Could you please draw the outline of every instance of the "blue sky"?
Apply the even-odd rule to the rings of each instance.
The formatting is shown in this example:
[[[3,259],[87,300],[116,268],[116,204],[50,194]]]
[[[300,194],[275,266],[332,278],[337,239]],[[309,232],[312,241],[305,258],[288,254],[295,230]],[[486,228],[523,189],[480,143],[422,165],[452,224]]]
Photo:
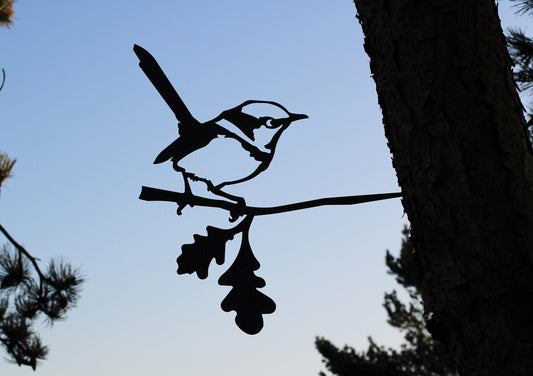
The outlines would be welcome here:
[[[295,113],[306,113],[310,117],[287,130],[278,145],[276,157],[269,170],[253,180],[230,190],[245,197],[251,205],[276,205],[328,196],[391,192],[398,190],[359,26],[352,1],[155,1],[150,3],[131,0],[76,2],[61,0],[46,3],[17,0],[13,27],[0,29],[0,66],[7,71],[7,81],[0,95],[0,149],[18,159],[14,176],[1,188],[0,221],[32,254],[44,260],[60,255],[82,268],[87,280],[78,307],[71,311],[66,321],[41,328],[42,339],[50,348],[49,358],[38,368],[39,375],[213,375],[316,375],[323,367],[313,345],[314,336],[325,336],[337,344],[366,348],[368,334],[383,345],[398,346],[402,336],[388,327],[382,303],[383,293],[395,287],[394,279],[386,274],[384,250],[398,251],[405,217],[399,199],[355,206],[318,208],[255,219],[250,241],[262,268],[256,273],[268,282],[263,291],[277,302],[277,312],[266,316],[264,330],[254,337],[242,333],[234,324],[234,313],[224,313],[219,306],[229,289],[216,284],[225,267],[212,266],[207,281],[176,273],[180,244],[192,242],[193,233],[205,233],[205,226],[226,220],[226,212],[190,207],[178,218],[173,204],[141,202],[138,197],[142,185],[181,191],[182,185],[169,164],[153,165],[154,156],[176,137],[176,119],[139,68],[131,47],[136,42],[154,55],[195,117],[204,122],[248,99],[276,100]],[[29,370],[0,361],[0,373],[14,375],[34,374]],[[500,5],[506,26],[528,21],[513,16],[506,1]],[[235,254],[235,244],[229,251],[227,264]]]

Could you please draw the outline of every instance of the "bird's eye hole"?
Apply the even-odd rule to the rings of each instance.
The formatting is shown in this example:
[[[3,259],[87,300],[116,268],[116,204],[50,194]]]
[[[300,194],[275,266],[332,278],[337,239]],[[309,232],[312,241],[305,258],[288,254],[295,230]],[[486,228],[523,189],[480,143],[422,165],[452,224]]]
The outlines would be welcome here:
[[[276,128],[280,126],[281,125],[279,121],[279,119],[268,118],[265,123],[265,126],[270,129]]]
[[[273,120],[275,120],[271,118],[267,118],[265,122],[265,126],[268,128],[273,128],[276,126],[273,124]]]

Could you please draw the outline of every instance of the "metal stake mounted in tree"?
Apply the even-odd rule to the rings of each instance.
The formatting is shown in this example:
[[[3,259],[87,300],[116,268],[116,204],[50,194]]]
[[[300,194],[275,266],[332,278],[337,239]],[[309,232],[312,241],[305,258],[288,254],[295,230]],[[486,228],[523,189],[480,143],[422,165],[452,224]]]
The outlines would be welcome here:
[[[273,300],[259,291],[267,283],[253,272],[261,266],[252,251],[248,235],[254,216],[275,214],[327,205],[350,205],[399,197],[402,193],[393,193],[324,198],[274,207],[258,207],[248,206],[244,198],[224,192],[224,187],[253,179],[268,168],[274,156],[277,143],[285,130],[294,122],[306,119],[307,115],[291,113],[278,102],[259,100],[249,100],[202,124],[193,117],[152,55],[136,44],[133,49],[139,59],[141,68],[174,113],[178,121],[179,137],[163,150],[155,159],[154,164],[171,161],[174,170],[182,176],[186,188],[183,193],[147,187],[142,187],[140,199],[148,201],[166,201],[178,203],[178,216],[186,206],[197,206],[214,207],[227,210],[230,214],[229,222],[237,224],[227,229],[207,226],[207,236],[194,234],[194,243],[181,246],[182,254],[177,258],[178,274],[196,273],[201,280],[207,278],[209,265],[214,258],[218,265],[224,264],[226,243],[241,233],[240,249],[233,263],[217,282],[221,285],[232,286],[232,290],[222,302],[222,309],[227,312],[234,310],[237,314],[235,320],[239,328],[249,334],[257,334],[263,327],[263,314],[273,313],[276,307]],[[224,179],[216,184],[211,176],[202,176],[198,172],[182,166],[182,161],[191,154],[200,152],[216,139],[231,142],[240,149],[243,158],[253,160],[256,165],[252,171],[242,176]],[[204,182],[208,191],[221,199],[214,199],[193,195],[190,182]]]

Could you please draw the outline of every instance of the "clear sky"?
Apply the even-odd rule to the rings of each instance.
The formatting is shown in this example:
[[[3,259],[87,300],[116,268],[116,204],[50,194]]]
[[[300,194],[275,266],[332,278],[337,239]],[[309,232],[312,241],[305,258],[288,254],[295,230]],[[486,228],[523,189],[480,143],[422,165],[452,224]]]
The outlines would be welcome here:
[[[176,1],[98,0],[81,2],[61,0],[50,2],[17,0],[13,27],[0,29],[0,66],[6,70],[7,80],[0,97],[0,149],[18,160],[13,177],[4,184],[0,201],[0,223],[35,256],[45,260],[60,255],[82,268],[87,280],[78,306],[70,312],[67,321],[41,327],[42,341],[50,347],[49,358],[37,369],[40,376],[75,375],[175,375],[290,376],[316,375],[323,367],[313,344],[314,336],[324,336],[338,345],[349,344],[364,350],[368,334],[381,344],[397,346],[402,337],[386,325],[386,313],[382,307],[383,293],[395,287],[394,279],[386,273],[384,250],[399,251],[402,225],[407,222],[399,199],[354,206],[319,208],[255,219],[250,241],[262,268],[256,273],[268,282],[263,291],[277,302],[277,312],[266,316],[264,331],[252,337],[241,332],[234,323],[234,314],[221,311],[220,303],[230,289],[216,285],[235,253],[235,247],[230,248],[226,266],[212,266],[208,280],[175,273],[181,244],[192,242],[193,233],[205,233],[205,225],[225,220],[226,212],[188,207],[179,218],[172,203],[153,203],[137,200],[142,185],[181,191],[182,185],[169,164],[152,165],[154,157],[177,136],[174,116],[139,68],[132,47],[137,42],[155,56],[195,117],[204,122],[248,99],[276,100],[293,112],[310,115],[284,132],[269,170],[253,180],[230,190],[246,197],[249,205],[276,205],[328,196],[392,192],[398,190],[359,26],[351,0],[265,1]],[[0,361],[1,375],[30,375],[33,371]],[[513,17],[505,1],[501,6],[506,27],[525,20]]]

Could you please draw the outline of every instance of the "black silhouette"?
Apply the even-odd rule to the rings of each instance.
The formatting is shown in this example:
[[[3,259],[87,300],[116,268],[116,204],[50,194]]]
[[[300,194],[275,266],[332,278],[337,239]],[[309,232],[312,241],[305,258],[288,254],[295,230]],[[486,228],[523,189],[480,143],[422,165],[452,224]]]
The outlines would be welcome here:
[[[238,106],[223,112],[215,118],[202,124],[193,117],[152,55],[138,45],[134,45],[134,50],[140,61],[139,65],[174,113],[178,121],[179,137],[162,151],[155,159],[154,164],[158,164],[168,160],[172,161],[174,169],[183,175],[187,191],[190,191],[188,179],[205,182],[212,193],[243,203],[242,198],[227,194],[221,190],[224,186],[248,181],[267,169],[273,158],[277,142],[282,134],[293,121],[304,119],[309,116],[290,113],[286,108],[276,102],[256,100],[248,100]],[[254,171],[238,179],[225,181],[215,185],[208,176],[198,176],[192,171],[188,171],[178,164],[183,158],[205,147],[217,137],[223,137],[238,141],[247,154],[259,163]],[[276,118],[267,114],[257,117],[246,112],[246,108],[259,103],[269,105],[275,112],[283,111],[284,117]],[[271,130],[270,136],[265,145],[259,145],[254,136],[254,132],[262,128]],[[242,132],[242,136],[219,124],[222,121],[226,121]]]
[[[241,244],[239,252],[233,263],[218,281],[220,285],[232,286],[232,290],[222,302],[221,306],[224,311],[236,311],[235,323],[247,334],[256,334],[263,328],[263,314],[274,313],[276,306],[273,300],[257,290],[266,285],[265,281],[253,273],[261,267],[253,253],[249,240],[249,231],[254,216],[275,214],[325,205],[346,205],[387,199],[401,196],[401,193],[393,193],[325,198],[275,207],[254,207],[246,205],[244,198],[232,195],[222,190],[225,186],[245,182],[255,177],[269,167],[275,152],[277,143],[283,133],[294,121],[307,118],[307,115],[290,113],[285,107],[273,101],[249,100],[236,107],[223,112],[212,120],[201,123],[193,117],[152,55],[138,45],[134,45],[134,50],[140,61],[140,66],[157,90],[174,113],[178,121],[179,137],[162,151],[153,162],[157,164],[170,160],[174,169],[182,175],[185,186],[185,193],[176,192],[147,187],[142,188],[140,199],[151,201],[169,201],[178,203],[178,215],[187,206],[201,206],[222,208],[230,212],[230,222],[234,222],[243,217],[234,227],[224,229],[211,226],[207,226],[207,235],[194,234],[192,244],[184,244],[181,248],[181,255],[177,258],[178,274],[196,274],[201,280],[208,277],[208,269],[213,259],[220,265],[224,264],[226,243],[241,233]],[[253,158],[257,163],[252,171],[238,178],[227,179],[215,184],[210,176],[198,176],[196,172],[183,167],[179,163],[186,157],[203,149],[216,139],[221,137],[237,143],[247,158]],[[209,192],[232,201],[202,197],[193,194],[189,181],[200,181],[206,184]],[[279,112],[277,116],[267,113],[253,114],[248,111],[254,104],[262,104],[265,111]],[[268,131],[266,140],[255,136],[262,131]]]

